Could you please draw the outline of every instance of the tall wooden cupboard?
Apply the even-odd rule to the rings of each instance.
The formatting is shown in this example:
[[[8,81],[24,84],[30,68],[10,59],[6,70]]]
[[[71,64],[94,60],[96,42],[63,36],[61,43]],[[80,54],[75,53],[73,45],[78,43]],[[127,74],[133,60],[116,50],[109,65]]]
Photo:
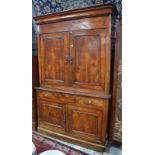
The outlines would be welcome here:
[[[102,151],[105,146],[107,129],[109,101],[111,97],[110,91],[111,63],[111,53],[112,49],[111,44],[112,34],[111,30],[112,20],[112,15],[116,8],[111,4],[106,5],[103,5],[70,11],[35,17],[38,33],[38,49],[40,86],[36,88],[37,90],[38,118],[38,131],[45,134],[74,143],[97,150]]]

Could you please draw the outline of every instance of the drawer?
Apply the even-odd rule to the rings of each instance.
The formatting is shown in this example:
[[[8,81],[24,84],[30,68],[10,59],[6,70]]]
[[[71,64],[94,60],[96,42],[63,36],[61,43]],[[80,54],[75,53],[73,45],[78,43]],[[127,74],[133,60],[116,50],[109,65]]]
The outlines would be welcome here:
[[[42,91],[38,90],[37,92],[37,96],[42,98],[46,98],[53,101],[61,103],[75,103],[76,102],[76,98],[72,95],[65,94],[61,93],[56,93],[52,92]]]
[[[43,91],[39,90],[38,89],[37,94],[38,97],[48,99],[48,100],[54,102],[52,101],[59,103],[64,103],[78,106],[91,107],[104,107],[106,106],[107,108],[108,100],[104,99],[90,97],[86,97],[75,95],[61,93],[53,92]]]
[[[99,99],[88,97],[77,97],[77,103],[82,106],[82,105],[87,106],[91,106],[102,107],[107,106],[108,102],[108,100]]]

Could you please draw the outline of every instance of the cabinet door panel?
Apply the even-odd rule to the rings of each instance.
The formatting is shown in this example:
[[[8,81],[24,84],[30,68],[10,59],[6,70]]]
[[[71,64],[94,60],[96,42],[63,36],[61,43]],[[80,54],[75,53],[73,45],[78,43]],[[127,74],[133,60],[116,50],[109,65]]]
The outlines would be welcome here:
[[[54,130],[59,131],[65,131],[66,125],[65,126],[66,118],[65,105],[57,103],[50,101],[45,100],[47,99],[39,99],[38,112],[39,110],[39,126],[43,126],[45,128]]]
[[[96,35],[92,36],[77,36],[75,40],[75,44],[78,48],[77,50],[76,48],[75,66],[76,64],[75,73],[75,82],[80,83],[98,83],[99,81],[99,60],[100,62],[99,53],[99,37]]]
[[[40,58],[39,56],[41,63],[41,85],[44,86],[50,86],[54,84],[57,85],[65,85],[67,82],[68,76],[67,78],[68,72],[68,65],[65,60],[69,53],[69,34],[64,32],[65,33],[60,33],[42,34],[40,37],[41,45]]]
[[[106,36],[106,31],[102,29],[97,29],[93,30],[85,30],[73,31],[71,34],[71,46],[70,44],[71,58],[73,59],[73,63],[71,65],[71,82],[75,87],[79,87],[92,89],[97,88],[95,89],[103,90],[105,85],[105,71],[107,66],[106,65],[106,50],[107,52],[106,45],[106,41],[108,46],[108,44]]]
[[[102,136],[103,128],[102,129],[103,123],[102,121],[103,117],[103,111],[87,108],[82,107],[78,107],[69,105],[67,109],[67,116],[68,126],[69,134],[73,136],[81,138],[86,140],[86,139],[88,140],[102,142],[102,141],[104,137]]]

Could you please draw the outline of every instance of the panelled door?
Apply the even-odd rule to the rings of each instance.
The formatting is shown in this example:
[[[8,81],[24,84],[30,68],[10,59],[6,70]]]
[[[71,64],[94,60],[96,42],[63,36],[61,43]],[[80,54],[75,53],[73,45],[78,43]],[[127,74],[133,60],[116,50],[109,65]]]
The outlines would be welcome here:
[[[39,127],[43,127],[50,130],[52,129],[54,131],[65,132],[66,130],[66,107],[65,105],[61,103],[53,102],[50,100],[43,98],[38,98],[38,112],[39,120],[38,118],[39,123]]]
[[[99,143],[103,141],[103,127],[103,120],[104,118],[103,111],[81,107],[79,107],[68,105],[67,108],[67,122],[68,134],[71,134],[69,135],[79,138],[83,138],[81,139],[92,141],[99,142]]]
[[[92,30],[79,30],[71,32],[63,32],[47,34],[43,34],[39,37],[41,42],[40,47],[39,57],[40,63],[40,77],[41,86],[48,87],[53,85],[57,86],[69,86],[77,88],[93,89],[106,92],[108,86],[110,71],[110,53],[108,53],[110,50],[110,38],[107,37],[107,31],[103,29],[94,29]]]
[[[106,47],[108,43],[106,35],[106,31],[103,29],[96,29],[92,30],[82,30],[74,31],[70,33],[70,58],[72,59],[71,68],[70,79],[71,77],[71,82],[75,87],[79,87],[91,89],[100,89],[98,90],[104,89],[105,85],[105,80],[106,60],[106,51],[107,51]]]
[[[63,33],[58,33],[42,34],[39,36],[40,46],[39,51],[40,49],[39,56],[39,60],[41,65],[40,68],[40,80],[41,86],[61,85],[66,85],[68,81],[68,65],[67,60],[68,62],[69,48],[69,33],[65,32],[61,32]]]

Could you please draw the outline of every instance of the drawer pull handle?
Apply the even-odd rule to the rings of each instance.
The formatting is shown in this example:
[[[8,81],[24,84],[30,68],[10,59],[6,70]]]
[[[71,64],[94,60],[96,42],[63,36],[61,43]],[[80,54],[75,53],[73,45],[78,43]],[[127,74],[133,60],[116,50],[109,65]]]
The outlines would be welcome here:
[[[48,94],[44,94],[44,96],[48,96]]]
[[[93,102],[90,100],[87,102],[90,104]]]

